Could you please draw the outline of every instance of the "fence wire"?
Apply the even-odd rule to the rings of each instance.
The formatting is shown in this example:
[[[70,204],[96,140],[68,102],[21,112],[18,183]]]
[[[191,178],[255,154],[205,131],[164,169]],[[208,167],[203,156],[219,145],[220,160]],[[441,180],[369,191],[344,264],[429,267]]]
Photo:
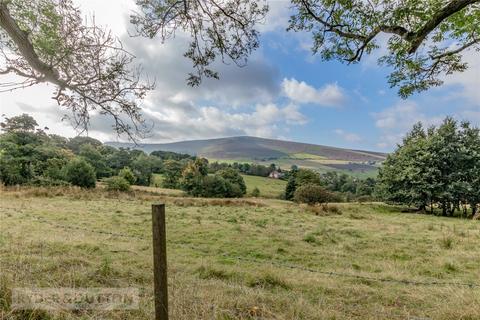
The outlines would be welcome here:
[[[253,258],[237,256],[227,252],[216,254],[202,248],[189,244],[174,242],[167,242],[170,244],[179,247],[187,248],[196,252],[200,252],[204,256],[216,258],[221,257],[233,260],[247,262],[264,265],[271,265],[284,268],[318,274],[333,277],[349,278],[354,279],[388,283],[394,283],[417,286],[450,286],[465,287],[473,289],[480,288],[480,284],[474,283],[451,282],[439,281],[422,281],[403,279],[384,278],[329,271],[320,270],[297,265],[290,264],[273,260],[262,260]],[[23,217],[28,217],[35,221],[49,225],[53,227],[69,230],[77,230],[84,231],[96,234],[122,238],[128,238],[142,240],[152,239],[150,237],[146,237],[108,231],[91,229],[84,227],[59,224],[45,219],[42,217],[29,215]]]

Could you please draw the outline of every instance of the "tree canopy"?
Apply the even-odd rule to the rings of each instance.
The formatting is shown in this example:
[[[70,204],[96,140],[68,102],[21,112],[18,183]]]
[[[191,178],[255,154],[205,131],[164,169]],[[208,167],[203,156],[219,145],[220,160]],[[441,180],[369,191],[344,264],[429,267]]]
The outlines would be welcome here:
[[[446,118],[438,128],[433,127],[426,129],[419,122],[404,139],[395,152],[389,155],[379,173],[379,191],[385,200],[396,203],[412,205],[424,211],[429,205],[432,213],[436,207],[441,207],[443,215],[453,215],[459,208],[464,214],[471,208],[471,213],[475,214],[480,203],[480,130],[466,122],[460,124],[452,118]]]

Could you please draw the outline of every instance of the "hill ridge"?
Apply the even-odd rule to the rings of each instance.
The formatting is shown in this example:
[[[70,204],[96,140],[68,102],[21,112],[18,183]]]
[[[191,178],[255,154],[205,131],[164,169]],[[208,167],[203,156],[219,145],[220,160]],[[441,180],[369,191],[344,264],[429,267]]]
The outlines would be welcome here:
[[[306,167],[323,171],[336,170],[359,171],[363,172],[377,169],[377,165],[386,158],[386,154],[374,151],[358,150],[300,142],[249,136],[228,137],[208,139],[188,140],[166,143],[144,143],[136,146],[132,143],[106,142],[106,144],[116,147],[127,147],[140,149],[148,153],[158,150],[189,154],[208,158],[212,160],[225,161],[254,162],[269,164],[273,162],[285,168],[294,164],[302,167]]]

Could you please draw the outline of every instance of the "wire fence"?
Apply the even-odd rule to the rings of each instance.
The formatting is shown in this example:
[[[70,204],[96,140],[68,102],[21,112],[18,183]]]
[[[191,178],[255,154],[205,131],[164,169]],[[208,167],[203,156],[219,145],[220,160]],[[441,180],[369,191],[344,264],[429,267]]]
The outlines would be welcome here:
[[[220,257],[237,261],[241,261],[263,265],[272,265],[277,267],[296,270],[333,277],[347,278],[354,279],[387,283],[393,283],[417,286],[451,286],[464,287],[473,289],[480,288],[480,284],[474,283],[455,282],[435,281],[423,281],[404,279],[400,279],[376,277],[355,274],[321,270],[287,263],[274,260],[264,260],[236,255],[226,252],[219,254],[212,253],[211,251],[189,244],[174,242],[168,242],[176,246],[190,249],[205,256],[216,258]],[[68,230],[78,230],[105,236],[143,240],[151,239],[151,237],[147,237],[122,233],[91,229],[85,227],[59,224],[38,216],[29,215],[24,217],[30,218],[35,221],[49,225],[53,227]]]

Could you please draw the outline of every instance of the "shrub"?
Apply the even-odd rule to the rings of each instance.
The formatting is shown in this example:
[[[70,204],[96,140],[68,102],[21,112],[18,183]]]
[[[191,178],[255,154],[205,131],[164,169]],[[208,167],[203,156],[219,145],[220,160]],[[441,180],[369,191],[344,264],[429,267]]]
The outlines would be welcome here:
[[[224,179],[229,183],[232,184],[231,190],[231,194],[228,196],[235,197],[242,197],[245,193],[246,195],[246,185],[243,178],[238,171],[232,168],[227,168],[217,172],[217,176],[218,175]]]
[[[133,185],[136,181],[136,177],[132,170],[128,167],[125,167],[119,171],[118,176],[125,179],[130,185]]]
[[[28,184],[33,186],[40,187],[63,187],[70,186],[70,183],[66,181],[58,179],[50,178],[52,177],[37,176],[32,179]]]
[[[356,200],[358,201],[356,202],[362,203],[369,202],[373,201],[373,198],[371,196],[365,195],[363,196],[359,196]]]
[[[251,195],[253,197],[259,197],[260,195],[260,189],[259,191],[258,187],[256,187],[252,190]]]
[[[103,180],[106,185],[106,189],[110,191],[129,191],[130,189],[130,183],[125,178],[118,176],[112,176],[114,177],[107,178]]]
[[[64,174],[65,180],[69,182],[73,185],[78,186],[84,188],[94,188],[96,184],[96,176],[94,168],[84,160],[78,158],[74,158],[68,162],[64,169]]]
[[[202,189],[201,196],[206,197],[225,197],[228,193],[229,186],[227,186],[227,182],[221,177],[217,175],[213,176],[207,176],[203,178]]]
[[[305,203],[311,205],[325,203],[335,201],[337,197],[332,193],[317,185],[308,184],[303,186],[302,186],[297,189],[294,194],[294,201],[298,203]]]

